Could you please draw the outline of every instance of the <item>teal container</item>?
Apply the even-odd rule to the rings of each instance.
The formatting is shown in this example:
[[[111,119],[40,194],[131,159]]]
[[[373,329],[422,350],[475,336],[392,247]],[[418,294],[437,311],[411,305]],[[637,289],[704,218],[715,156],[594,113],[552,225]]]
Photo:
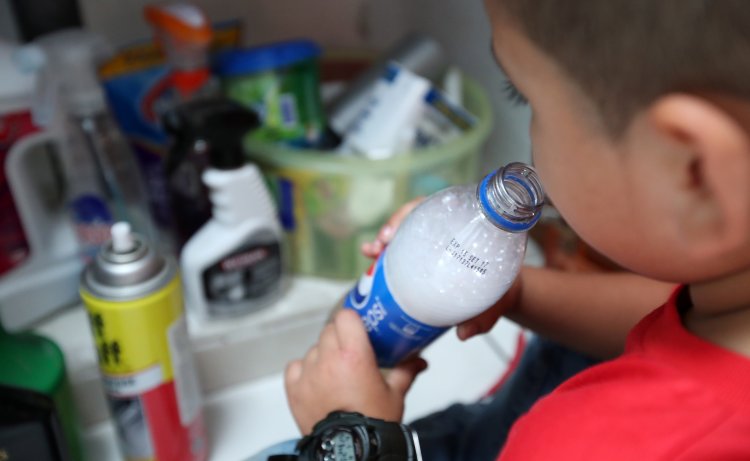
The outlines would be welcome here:
[[[381,226],[393,212],[410,199],[430,194],[448,186],[476,182],[479,173],[478,167],[483,146],[492,127],[492,113],[486,92],[476,83],[464,76],[464,107],[477,118],[477,123],[463,135],[443,145],[397,155],[388,159],[375,161],[357,157],[343,157],[327,151],[301,150],[260,142],[256,139],[248,138],[246,144],[247,157],[262,168],[274,193],[289,244],[292,270],[297,274],[342,279],[357,278],[371,262],[360,253],[360,244],[373,240]]]
[[[253,132],[253,137],[262,142],[274,143],[281,142],[291,146],[304,148],[316,145],[321,138],[325,125],[325,117],[320,94],[319,47],[311,41],[297,40],[257,47],[234,50],[218,55],[214,68],[221,81],[224,94],[257,112],[263,122],[262,128]]]

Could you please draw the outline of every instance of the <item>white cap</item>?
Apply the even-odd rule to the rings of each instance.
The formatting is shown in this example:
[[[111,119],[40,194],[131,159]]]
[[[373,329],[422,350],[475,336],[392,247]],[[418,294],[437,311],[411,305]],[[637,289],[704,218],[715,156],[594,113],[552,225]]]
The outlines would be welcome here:
[[[130,223],[121,221],[113,224],[111,228],[112,246],[114,252],[119,254],[131,252],[135,247],[135,241],[133,237]]]

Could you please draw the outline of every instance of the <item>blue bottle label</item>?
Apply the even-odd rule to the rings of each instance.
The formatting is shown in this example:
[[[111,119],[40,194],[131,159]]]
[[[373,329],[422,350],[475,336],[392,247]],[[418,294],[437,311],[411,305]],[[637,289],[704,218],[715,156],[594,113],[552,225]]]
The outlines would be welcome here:
[[[384,259],[385,251],[360,279],[344,300],[344,307],[357,311],[361,317],[369,336],[375,352],[379,366],[383,368],[391,368],[410,355],[418,352],[448,329],[444,327],[433,327],[417,321],[407,314],[395,300],[387,284],[384,268]]]
[[[80,243],[84,246],[84,257],[93,257],[100,246],[110,239],[110,229],[114,221],[112,214],[107,204],[101,197],[91,194],[82,194],[72,200],[70,205],[72,212],[76,233]]]

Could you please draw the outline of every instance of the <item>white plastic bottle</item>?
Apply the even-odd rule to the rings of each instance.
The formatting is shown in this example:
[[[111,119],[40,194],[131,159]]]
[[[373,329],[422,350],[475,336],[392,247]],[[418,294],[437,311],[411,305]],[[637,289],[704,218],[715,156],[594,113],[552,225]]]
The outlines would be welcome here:
[[[16,57],[26,69],[36,71],[40,76],[40,87],[35,96],[33,112],[35,122],[56,134],[56,143],[60,154],[58,158],[64,174],[68,203],[82,255],[86,261],[93,259],[101,246],[109,239],[109,229],[115,221],[129,221],[139,233],[153,242],[156,238],[156,227],[150,214],[145,183],[141,175],[136,158],[108,108],[104,92],[97,75],[97,65],[111,53],[111,47],[103,37],[83,29],[68,29],[43,36],[21,49]],[[168,246],[170,242],[166,236],[160,243]]]
[[[502,297],[514,281],[523,263],[528,231],[540,217],[544,199],[543,189],[533,168],[521,163],[511,163],[484,178],[479,185],[451,187],[433,194],[409,214],[384,252],[344,299],[344,307],[356,310],[362,318],[371,340],[381,367],[392,367],[408,356],[419,351],[449,328],[484,311]]]
[[[258,118],[242,106],[224,99],[188,102],[190,110],[203,112],[202,136],[210,147],[209,167],[201,177],[208,188],[212,207],[212,217],[185,245],[181,254],[181,265],[188,309],[201,320],[246,314],[267,306],[281,294],[284,278],[282,247],[282,232],[273,202],[259,169],[254,165],[245,162],[241,140],[247,131],[258,126]]]

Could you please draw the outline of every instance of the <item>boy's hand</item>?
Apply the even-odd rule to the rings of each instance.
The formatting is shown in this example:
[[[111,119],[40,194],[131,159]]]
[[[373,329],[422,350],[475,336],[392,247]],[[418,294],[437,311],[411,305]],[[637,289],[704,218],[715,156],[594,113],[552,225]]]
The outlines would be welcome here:
[[[377,258],[384,248],[391,240],[395,234],[396,229],[398,228],[405,217],[424,200],[424,197],[418,197],[401,206],[389,219],[381,228],[374,242],[364,243],[361,248],[361,252],[366,256],[373,259]]]
[[[405,395],[417,375],[426,368],[426,362],[420,358],[411,359],[390,370],[385,377],[380,372],[369,340],[361,319],[356,312],[346,309],[338,312],[322,331],[318,343],[311,348],[303,359],[289,363],[285,373],[285,387],[291,411],[302,434],[310,433],[314,424],[323,419],[329,412],[338,410],[359,412],[369,416],[391,421],[400,421],[403,415]]]
[[[459,339],[463,341],[468,339],[478,334],[482,334],[490,331],[495,324],[504,314],[518,305],[520,298],[522,278],[523,271],[521,271],[508,291],[500,300],[488,309],[474,317],[463,322],[457,326],[456,332]]]
[[[466,340],[476,335],[488,332],[505,312],[517,305],[520,292],[521,275],[519,275],[515,282],[503,298],[490,308],[478,315],[457,325],[456,332],[460,340]],[[404,218],[423,201],[425,197],[419,197],[408,202],[397,210],[380,230],[374,242],[364,243],[361,250],[364,255],[373,259],[377,258],[385,247],[391,240]]]

